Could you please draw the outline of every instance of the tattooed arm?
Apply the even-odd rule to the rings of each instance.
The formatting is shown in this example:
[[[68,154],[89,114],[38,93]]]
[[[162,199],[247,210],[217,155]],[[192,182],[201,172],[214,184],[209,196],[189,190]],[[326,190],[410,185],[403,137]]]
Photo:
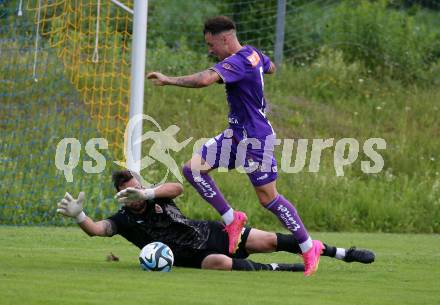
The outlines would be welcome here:
[[[116,227],[113,221],[107,219],[96,222],[94,222],[91,218],[87,217],[86,218],[83,222],[79,223],[79,225],[83,231],[89,235],[90,236],[95,236],[110,237],[116,234]]]
[[[147,75],[147,78],[151,80],[154,84],[159,86],[170,85],[193,88],[199,88],[208,86],[216,82],[220,81],[220,77],[218,73],[213,70],[209,69],[207,70],[190,75],[177,77],[170,77],[163,74],[159,72],[152,72]]]
[[[95,222],[83,212],[83,203],[85,199],[85,193],[80,191],[80,193],[77,199],[76,199],[71,195],[67,192],[61,201],[57,203],[57,213],[58,213],[64,216],[74,218],[83,231],[90,236],[113,236],[116,232],[116,226],[113,221],[107,219]]]

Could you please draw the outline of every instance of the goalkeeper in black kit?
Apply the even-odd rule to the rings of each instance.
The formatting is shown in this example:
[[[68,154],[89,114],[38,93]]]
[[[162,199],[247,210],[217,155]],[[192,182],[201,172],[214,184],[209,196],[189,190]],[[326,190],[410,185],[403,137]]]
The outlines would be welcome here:
[[[153,188],[143,188],[138,180],[127,170],[113,172],[113,183],[118,192],[116,197],[123,206],[118,212],[106,219],[95,222],[83,212],[82,205],[84,198],[84,193],[80,193],[76,200],[69,193],[59,202],[57,212],[65,216],[75,218],[80,228],[90,236],[104,236],[109,237],[119,234],[132,243],[140,249],[154,241],[159,241],[164,243],[172,249],[175,258],[174,265],[180,267],[186,267],[208,269],[258,271],[262,270],[275,271],[304,271],[304,264],[277,263],[265,264],[252,261],[247,257],[253,253],[268,253],[282,251],[299,254],[301,253],[298,243],[291,234],[273,233],[247,227],[243,229],[238,249],[234,254],[230,255],[228,249],[229,243],[227,234],[222,223],[215,221],[192,220],[183,215],[173,200],[183,192],[183,186],[178,183],[166,183]],[[325,244],[322,255],[348,262],[372,263],[375,257],[374,253],[368,250],[352,248],[344,249]]]

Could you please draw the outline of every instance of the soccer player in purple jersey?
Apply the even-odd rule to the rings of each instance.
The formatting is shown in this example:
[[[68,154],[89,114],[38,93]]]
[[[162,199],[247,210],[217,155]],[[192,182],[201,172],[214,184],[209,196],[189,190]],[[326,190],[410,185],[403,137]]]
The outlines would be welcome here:
[[[261,204],[278,217],[284,226],[291,231],[299,244],[304,262],[306,276],[313,274],[317,269],[321,253],[324,247],[321,241],[311,239],[293,204],[278,193],[276,187],[277,165],[273,152],[276,137],[273,129],[265,114],[266,104],[263,92],[264,83],[263,74],[274,74],[276,67],[267,56],[257,49],[249,45],[243,46],[237,40],[235,23],[226,16],[219,16],[207,20],[204,25],[204,36],[210,53],[221,61],[205,71],[186,76],[170,77],[158,72],[150,72],[147,76],[156,86],[170,85],[194,88],[205,87],[215,83],[225,83],[227,98],[230,110],[228,118],[229,128],[207,142],[183,167],[183,174],[200,195],[214,207],[222,217],[229,237],[229,250],[232,254],[237,247],[242,229],[247,221],[246,215],[242,212],[233,210],[209,175],[210,171],[219,167],[236,168],[241,166],[245,168]]]

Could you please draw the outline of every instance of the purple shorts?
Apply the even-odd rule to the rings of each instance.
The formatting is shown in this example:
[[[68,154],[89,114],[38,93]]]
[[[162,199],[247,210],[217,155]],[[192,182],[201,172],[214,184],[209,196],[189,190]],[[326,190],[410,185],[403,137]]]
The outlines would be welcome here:
[[[198,153],[212,168],[221,168],[236,169],[247,174],[251,182],[255,186],[261,186],[277,180],[277,163],[274,157],[274,151],[275,135],[269,136],[265,139],[247,138],[244,131],[239,129],[227,129],[215,137],[207,141],[201,148]]]

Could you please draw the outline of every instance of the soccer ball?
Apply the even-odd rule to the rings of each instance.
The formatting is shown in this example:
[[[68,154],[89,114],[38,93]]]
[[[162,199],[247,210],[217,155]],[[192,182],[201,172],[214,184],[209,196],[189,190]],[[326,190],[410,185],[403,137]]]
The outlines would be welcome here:
[[[169,272],[171,269],[174,261],[174,257],[173,253],[170,248],[166,245],[160,242],[153,242],[143,247],[139,255],[139,259],[141,268],[146,271],[156,271]]]

